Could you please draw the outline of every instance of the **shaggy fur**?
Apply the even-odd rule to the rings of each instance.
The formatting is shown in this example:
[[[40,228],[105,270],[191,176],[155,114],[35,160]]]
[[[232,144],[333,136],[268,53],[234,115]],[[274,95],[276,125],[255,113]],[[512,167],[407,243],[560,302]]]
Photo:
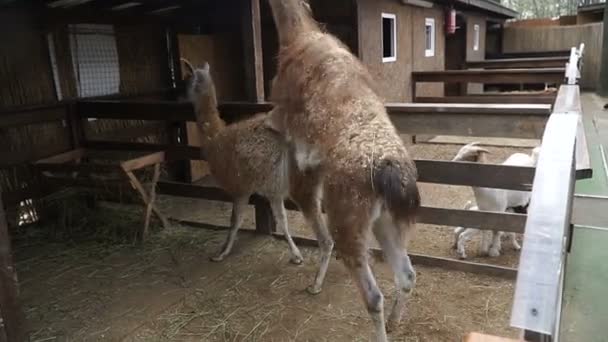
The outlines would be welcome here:
[[[322,31],[312,18],[306,4],[299,0],[269,0],[279,35],[280,47],[278,73],[273,83],[272,96],[275,107],[268,120],[269,126],[282,133],[294,148],[299,169],[322,169],[324,176],[324,201],[330,229],[335,239],[338,252],[356,281],[374,323],[378,340],[385,341],[386,335],[382,295],[370,270],[367,254],[371,230],[379,242],[395,274],[397,294],[388,322],[389,328],[399,322],[404,303],[404,295],[414,287],[415,274],[404,247],[409,228],[413,226],[415,212],[421,203],[416,183],[417,171],[398,133],[388,117],[384,105],[368,72],[356,57],[336,38]]]
[[[219,261],[229,254],[243,219],[242,214],[250,196],[256,193],[269,199],[278,228],[283,231],[290,247],[292,263],[301,264],[302,256],[289,234],[284,204],[284,200],[290,196],[300,207],[304,215],[313,228],[323,250],[331,249],[333,244],[322,217],[321,210],[320,173],[315,171],[299,172],[291,160],[287,145],[280,135],[264,125],[265,115],[259,114],[252,118],[227,126],[220,117],[217,107],[215,88],[207,63],[203,68],[196,69],[184,60],[191,75],[189,79],[189,96],[195,107],[198,127],[202,138],[202,146],[213,177],[225,191],[234,198],[230,232],[222,250],[212,260]]]

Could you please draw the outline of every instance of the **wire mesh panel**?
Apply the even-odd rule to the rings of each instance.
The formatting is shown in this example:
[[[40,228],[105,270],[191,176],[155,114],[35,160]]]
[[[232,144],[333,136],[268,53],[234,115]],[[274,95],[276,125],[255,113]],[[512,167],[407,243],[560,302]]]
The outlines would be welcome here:
[[[113,25],[81,24],[76,25],[70,25],[70,45],[73,65],[77,83],[78,97],[89,97],[115,94],[119,92],[120,82],[120,71],[118,54]]]

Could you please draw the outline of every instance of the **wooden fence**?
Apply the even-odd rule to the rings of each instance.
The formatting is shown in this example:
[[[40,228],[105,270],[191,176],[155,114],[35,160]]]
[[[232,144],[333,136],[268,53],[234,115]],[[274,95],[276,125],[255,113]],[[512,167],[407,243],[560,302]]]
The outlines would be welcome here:
[[[585,43],[585,52],[583,60],[582,76],[580,84],[582,88],[594,89],[598,81],[598,72],[600,64],[600,59],[602,47],[603,23],[594,23],[590,24],[566,26],[530,27],[505,27],[503,35],[503,50],[506,54],[530,51],[543,51],[566,50],[573,46],[578,46],[582,43]]]

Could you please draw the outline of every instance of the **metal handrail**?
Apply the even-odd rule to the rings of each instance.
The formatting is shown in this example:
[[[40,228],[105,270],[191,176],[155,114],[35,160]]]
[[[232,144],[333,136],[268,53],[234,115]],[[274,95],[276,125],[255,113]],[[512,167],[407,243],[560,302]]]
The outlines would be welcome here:
[[[559,323],[561,312],[561,302],[568,241],[570,234],[576,162],[586,158],[587,153],[582,128],[580,97],[578,82],[584,45],[577,48],[573,47],[565,76],[568,83],[561,87],[552,114],[547,122],[535,175],[519,266],[511,319],[511,326],[523,329],[526,340],[544,341],[548,340],[557,341],[559,337]]]

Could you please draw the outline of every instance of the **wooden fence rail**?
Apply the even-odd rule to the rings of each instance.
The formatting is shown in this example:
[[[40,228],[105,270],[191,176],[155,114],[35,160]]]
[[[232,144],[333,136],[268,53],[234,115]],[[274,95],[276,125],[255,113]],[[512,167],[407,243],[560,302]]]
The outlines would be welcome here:
[[[477,68],[486,69],[499,69],[534,68],[564,68],[568,60],[568,56],[559,56],[557,57],[546,57],[522,58],[487,59],[480,61],[469,61],[465,63],[465,69]]]

